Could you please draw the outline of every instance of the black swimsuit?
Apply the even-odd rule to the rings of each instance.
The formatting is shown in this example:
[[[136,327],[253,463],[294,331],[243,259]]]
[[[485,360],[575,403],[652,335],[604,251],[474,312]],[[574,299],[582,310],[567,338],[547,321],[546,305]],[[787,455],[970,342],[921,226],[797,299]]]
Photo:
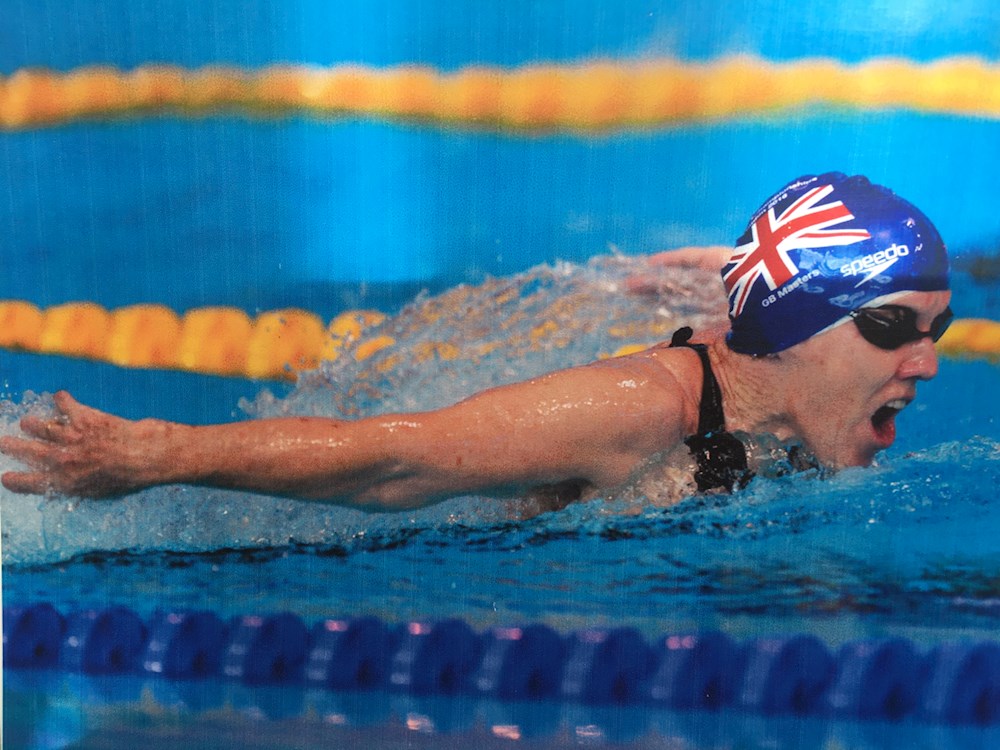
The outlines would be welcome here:
[[[702,363],[703,375],[703,384],[697,433],[688,437],[684,441],[698,465],[694,475],[699,492],[719,488],[729,491],[745,486],[754,475],[748,469],[746,452],[743,443],[725,429],[721,389],[711,367],[706,345],[688,343],[693,332],[690,327],[683,327],[674,333],[669,346],[691,348],[698,354]]]

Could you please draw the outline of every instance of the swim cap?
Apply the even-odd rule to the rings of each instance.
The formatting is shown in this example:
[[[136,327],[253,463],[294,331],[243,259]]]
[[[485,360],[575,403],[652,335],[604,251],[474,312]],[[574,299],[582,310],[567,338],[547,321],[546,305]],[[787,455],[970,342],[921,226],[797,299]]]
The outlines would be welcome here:
[[[850,312],[874,300],[896,292],[945,290],[949,288],[947,255],[942,239],[930,220],[913,205],[862,176],[848,177],[838,172],[798,178],[769,199],[753,216],[721,274],[728,294],[731,330],[726,340],[733,351],[748,354],[777,353],[805,340],[846,318]]]

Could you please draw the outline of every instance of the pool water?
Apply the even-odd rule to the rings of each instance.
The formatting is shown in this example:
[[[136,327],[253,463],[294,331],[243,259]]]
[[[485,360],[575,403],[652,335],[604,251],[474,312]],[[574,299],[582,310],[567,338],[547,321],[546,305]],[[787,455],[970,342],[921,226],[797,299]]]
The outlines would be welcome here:
[[[986,361],[942,361],[939,378],[920,387],[918,400],[899,417],[899,440],[871,469],[850,469],[828,478],[812,473],[757,480],[740,493],[691,498],[671,508],[652,507],[646,497],[631,490],[520,522],[516,503],[473,498],[456,499],[413,513],[371,515],[315,503],[185,487],[158,488],[107,503],[4,495],[5,596],[34,599],[40,591],[62,605],[81,605],[90,597],[150,601],[150,606],[192,606],[233,613],[248,599],[225,596],[237,586],[263,609],[286,608],[309,615],[351,610],[358,600],[380,616],[459,615],[484,624],[511,618],[593,621],[616,616],[624,602],[644,629],[655,633],[667,622],[709,625],[717,618],[745,613],[832,617],[872,614],[871,623],[948,619],[973,622],[991,612],[993,488],[1000,459],[993,388],[998,370]],[[245,418],[302,413],[346,417],[435,407],[486,387],[606,355],[623,344],[655,341],[680,324],[717,320],[716,295],[700,272],[671,275],[673,285],[661,300],[627,294],[624,284],[646,269],[641,261],[606,256],[583,266],[562,264],[418,299],[371,334],[392,333],[397,345],[362,363],[346,356],[303,378],[286,396],[267,389],[239,404]],[[958,278],[955,305],[964,315],[990,315],[995,302],[967,277]],[[45,396],[4,405],[3,432],[16,432],[19,414],[47,408]],[[463,354],[428,358],[428,344],[449,345]],[[536,337],[538,319],[558,322],[547,339]],[[757,592],[758,580],[774,584]]]
[[[116,122],[82,122],[0,135],[0,299],[24,299],[43,307],[84,299],[110,308],[155,301],[179,312],[208,305],[234,305],[249,313],[295,306],[329,319],[348,308],[377,308],[391,315],[372,335],[391,335],[398,343],[362,363],[347,355],[290,385],[173,372],[124,370],[107,364],[0,351],[0,434],[15,434],[20,416],[49,410],[53,391],[66,387],[83,402],[132,418],[154,416],[199,424],[293,413],[356,417],[439,406],[482,388],[610,355],[624,345],[661,342],[679,325],[703,326],[724,316],[717,275],[664,274],[659,298],[628,293],[629,279],[651,273],[637,255],[684,245],[730,244],[762,197],[794,175],[842,169],[894,187],[934,218],[956,261],[954,310],[958,316],[1000,319],[995,168],[1000,156],[995,119],[915,112],[879,105],[860,110],[828,106],[668,128],[594,134],[514,132],[356,119],[157,116]],[[853,638],[901,636],[924,648],[946,641],[995,637],[1000,612],[998,372],[994,362],[942,361],[940,375],[898,419],[899,441],[870,469],[760,477],[738,493],[689,498],[658,508],[637,488],[525,520],[517,503],[461,497],[419,512],[379,515],[250,494],[171,486],[101,503],[0,494],[4,606],[49,601],[62,611],[123,604],[146,618],[161,610],[209,609],[221,616],[292,611],[310,623],[328,616],[374,615],[390,623],[459,617],[477,629],[535,621],[567,634],[581,627],[632,626],[650,639],[672,632],[718,629],[737,639],[786,632],[817,634],[831,649]],[[749,3],[659,2],[368,2],[176,0],[148,3],[7,0],[0,30],[0,76],[33,67],[232,64],[253,70],[272,63],[389,65],[415,63],[446,72],[468,66],[675,58],[687,64],[739,53],[784,62],[819,56],[850,64],[890,56],[918,64],[957,54],[997,60],[996,7],[982,0],[944,4],[851,1],[830,9],[788,0]],[[992,729],[842,722],[733,713],[681,715],[641,708],[511,704],[273,688],[10,670],[4,676],[5,748],[506,747],[516,738],[523,746],[989,748],[1000,746]]]
[[[736,638],[795,631],[815,634],[832,648],[856,638],[904,637],[927,649],[943,641],[994,637],[1000,610],[994,530],[1000,522],[994,489],[1000,482],[1000,407],[991,396],[999,371],[987,361],[942,361],[939,378],[920,387],[918,401],[899,417],[899,440],[872,468],[756,479],[740,493],[689,498],[670,508],[656,507],[632,490],[521,521],[510,502],[461,497],[415,513],[366,515],[349,509],[238,493],[169,486],[102,503],[4,495],[4,602],[48,601],[63,611],[125,603],[145,618],[161,610],[210,610],[222,616],[292,611],[310,623],[329,616],[374,615],[390,623],[459,617],[477,629],[538,621],[565,634],[584,627],[629,625],[653,640],[664,633],[720,630]],[[480,388],[606,355],[625,342],[650,341],[684,321],[700,324],[717,319],[716,295],[700,272],[671,273],[672,286],[658,299],[626,293],[627,281],[649,271],[641,260],[605,256],[582,266],[563,264],[419,298],[381,325],[398,343],[371,361],[338,360],[303,378],[285,396],[266,389],[239,407],[249,418],[280,414],[354,416],[438,405]],[[97,747],[139,738],[251,732],[239,699],[215,701],[214,709],[170,708],[133,685],[124,704],[100,698],[78,728]],[[50,683],[22,673],[6,685],[15,706],[35,700],[44,723],[72,709],[77,691],[56,674]],[[307,696],[294,689],[279,699],[297,708],[278,721],[305,722],[321,742],[347,742],[359,725],[326,728]],[[992,292],[961,273],[956,280],[956,306],[963,315],[994,315]],[[501,339],[490,353],[418,360],[429,342],[459,342],[466,353]],[[14,432],[19,414],[47,408],[45,396],[4,405],[3,432]],[[369,741],[416,742],[396,721],[369,735]],[[493,742],[477,704],[463,707],[469,731]],[[558,721],[544,742],[577,742],[573,720]],[[539,318],[561,323],[548,342],[531,339]],[[470,737],[436,727],[435,736],[460,745]],[[641,742],[651,715],[621,741]],[[654,738],[675,738],[674,717]],[[783,738],[806,729],[792,723],[778,733]],[[269,723],[262,735],[290,736]],[[109,689],[97,687],[83,694],[100,696]],[[820,737],[834,730],[822,722]]]
[[[15,708],[47,715],[43,729],[10,722],[6,727],[8,741],[23,742],[19,747],[70,747],[81,750],[142,746],[155,750],[182,747],[198,750],[220,750],[233,747],[314,750],[331,747],[402,748],[547,748],[594,747],[677,750],[740,748],[853,748],[857,750],[889,750],[903,746],[932,750],[989,750],[1000,737],[994,729],[873,722],[854,722],[780,716],[765,717],[739,713],[692,712],[680,713],[642,707],[599,707],[544,703],[501,703],[460,697],[420,699],[377,693],[304,692],[293,689],[211,689],[189,684],[182,697],[189,699],[200,690],[210,694],[207,708],[192,708],[161,683],[148,683],[140,700],[138,684],[123,685],[117,678],[118,695],[108,695],[107,679],[103,696],[91,686],[65,683],[56,691],[48,684],[46,697],[34,705],[26,705],[33,695],[21,682]],[[131,695],[132,703],[117,702]]]

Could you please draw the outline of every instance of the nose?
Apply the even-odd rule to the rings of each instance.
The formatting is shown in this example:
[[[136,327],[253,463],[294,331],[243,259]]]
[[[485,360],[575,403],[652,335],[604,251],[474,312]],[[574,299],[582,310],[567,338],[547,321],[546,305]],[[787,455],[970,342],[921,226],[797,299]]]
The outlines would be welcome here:
[[[934,344],[930,338],[922,338],[903,347],[905,355],[898,368],[897,375],[902,379],[930,380],[938,374],[938,358]]]

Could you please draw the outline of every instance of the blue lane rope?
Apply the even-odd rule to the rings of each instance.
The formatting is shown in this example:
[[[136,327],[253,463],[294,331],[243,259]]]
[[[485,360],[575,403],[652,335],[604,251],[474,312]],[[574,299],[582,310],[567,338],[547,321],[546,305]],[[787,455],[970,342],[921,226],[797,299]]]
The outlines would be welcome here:
[[[552,700],[591,705],[646,705],[677,710],[733,708],[754,713],[874,720],[914,719],[928,723],[984,726],[1000,724],[1000,645],[992,642],[945,643],[923,652],[905,638],[854,641],[833,652],[812,634],[759,638],[740,643],[719,632],[666,635],[651,643],[633,628],[585,629],[564,636],[544,624],[493,628],[479,634],[460,619],[392,625],[373,617],[320,620],[311,629],[295,614],[249,615],[225,620],[210,612],[160,612],[145,620],[125,606],[61,613],[48,602],[3,608],[4,667],[8,669],[54,669],[87,675],[138,675],[179,680],[214,678],[250,685],[292,685],[333,690],[377,689],[429,696],[465,694],[500,700]]]

